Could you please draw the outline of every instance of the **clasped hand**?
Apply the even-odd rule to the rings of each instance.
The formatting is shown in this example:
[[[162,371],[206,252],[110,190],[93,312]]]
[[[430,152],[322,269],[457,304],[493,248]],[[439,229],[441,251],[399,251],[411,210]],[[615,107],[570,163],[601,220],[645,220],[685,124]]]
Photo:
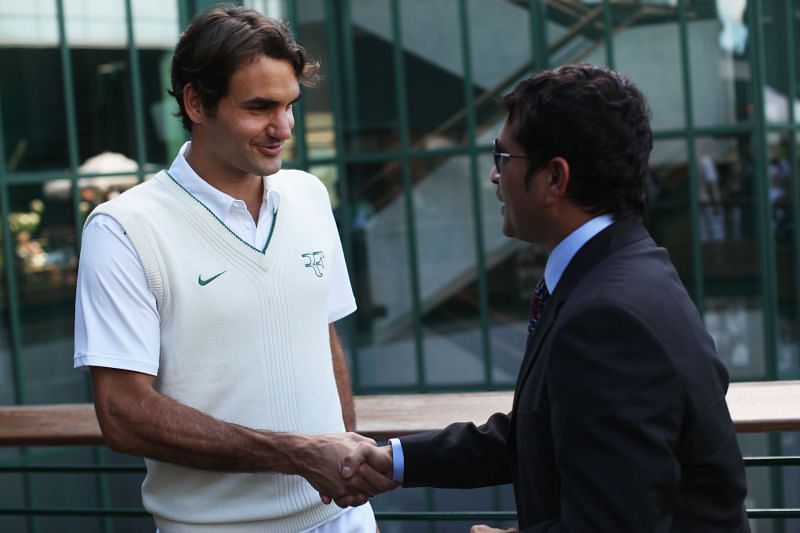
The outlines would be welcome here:
[[[321,444],[327,441],[328,445],[321,448],[330,464],[339,467],[334,475],[338,479],[330,479],[330,475],[324,477],[329,479],[312,479],[306,476],[310,483],[319,491],[322,501],[327,504],[334,502],[341,507],[362,505],[375,495],[394,489],[398,484],[392,480],[393,467],[391,446],[377,447],[374,440],[352,433],[341,435],[330,435],[322,436]]]

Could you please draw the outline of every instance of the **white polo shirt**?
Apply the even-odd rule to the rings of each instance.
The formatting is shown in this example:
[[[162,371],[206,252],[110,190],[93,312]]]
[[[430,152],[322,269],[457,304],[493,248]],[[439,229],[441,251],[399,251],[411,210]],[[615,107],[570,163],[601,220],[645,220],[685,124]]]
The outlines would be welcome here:
[[[109,216],[97,215],[83,231],[76,299],[74,367],[100,366],[157,375],[159,366],[160,342],[159,316],[155,297],[150,289],[138,254],[121,226]],[[280,204],[280,194],[269,187],[269,176],[264,177],[264,196],[256,224],[243,201],[235,199],[208,184],[190,167],[184,155],[191,143],[186,142],[168,170],[178,183],[206,206],[240,238],[255,248],[265,248],[274,215]],[[349,279],[341,243],[337,240],[337,250],[330,259],[326,258],[326,274],[332,276],[327,319],[332,323],[356,311],[356,304]],[[315,533],[339,532],[372,533],[377,529],[370,504],[355,508],[350,508],[328,521],[307,531]]]
[[[157,375],[159,363],[160,343],[159,317],[155,297],[150,290],[138,254],[120,225],[110,217],[98,214],[84,229],[82,241],[76,299],[74,367],[102,366]],[[269,189],[269,176],[264,177],[264,195],[257,224],[253,220],[243,201],[235,199],[208,184],[189,165],[183,156],[191,143],[186,142],[169,169],[171,175],[190,193],[204,204],[240,238],[255,248],[263,248],[268,238],[274,214],[280,203],[280,194]],[[337,241],[337,251],[326,263],[327,272],[332,276],[330,296],[328,302],[328,320],[332,323],[354,312],[356,305],[347,271],[341,243]]]

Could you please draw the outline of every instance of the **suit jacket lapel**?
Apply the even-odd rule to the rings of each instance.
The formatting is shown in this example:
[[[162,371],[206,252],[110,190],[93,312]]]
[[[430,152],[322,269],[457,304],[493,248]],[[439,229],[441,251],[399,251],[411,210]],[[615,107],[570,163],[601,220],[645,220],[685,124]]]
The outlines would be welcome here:
[[[649,236],[646,230],[639,220],[635,218],[625,218],[614,223],[596,235],[580,248],[568,265],[543,310],[542,316],[535,330],[532,340],[525,353],[517,381],[512,411],[517,410],[518,393],[531,370],[561,308],[585,274],[598,262],[624,245]]]

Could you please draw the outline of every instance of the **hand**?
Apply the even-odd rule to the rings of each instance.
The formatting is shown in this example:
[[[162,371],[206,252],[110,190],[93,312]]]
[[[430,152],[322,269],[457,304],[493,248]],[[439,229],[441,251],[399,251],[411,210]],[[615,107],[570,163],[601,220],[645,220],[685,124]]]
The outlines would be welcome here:
[[[340,507],[360,505],[366,502],[366,499],[380,493],[396,488],[398,484],[392,480],[393,469],[392,452],[391,446],[377,447],[373,444],[362,443],[344,459],[341,473],[351,490],[351,494],[334,498],[323,493],[320,494],[323,502],[328,503],[333,499]]]
[[[366,478],[359,476],[353,476],[352,462],[345,466],[345,459],[358,449],[365,448],[377,449],[375,441],[354,433],[312,436],[304,436],[295,458],[297,473],[306,479],[322,496],[323,502],[328,503],[333,499],[340,507],[365,504],[369,497],[385,490],[386,482],[384,481],[376,486],[369,482],[368,479],[378,479],[374,476]],[[346,472],[350,476],[344,478]],[[391,472],[391,460],[389,468]]]
[[[493,528],[486,525],[475,525],[470,529],[470,533],[518,533],[518,529],[514,528],[509,529],[505,530]]]

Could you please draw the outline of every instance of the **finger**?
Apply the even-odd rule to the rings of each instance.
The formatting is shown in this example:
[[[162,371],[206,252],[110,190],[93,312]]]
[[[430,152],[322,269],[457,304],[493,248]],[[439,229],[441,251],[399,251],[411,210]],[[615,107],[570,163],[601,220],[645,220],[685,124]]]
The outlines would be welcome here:
[[[341,475],[346,479],[352,478],[360,463],[354,461],[353,457],[349,455],[344,458],[341,470],[340,471]]]
[[[321,501],[325,504],[328,505],[331,503],[332,499],[331,497],[326,495],[320,494]]]
[[[358,495],[350,495],[339,497],[334,500],[337,505],[342,508],[349,507],[354,507],[359,506],[364,504],[369,500],[367,495],[360,494]]]
[[[394,489],[399,485],[386,473],[377,471],[368,464],[364,464],[359,466],[358,477],[361,481],[367,492],[373,494],[379,494]]]
[[[478,524],[480,525],[473,525],[470,530],[470,533],[486,533],[490,531],[490,530],[489,526],[482,524]]]

